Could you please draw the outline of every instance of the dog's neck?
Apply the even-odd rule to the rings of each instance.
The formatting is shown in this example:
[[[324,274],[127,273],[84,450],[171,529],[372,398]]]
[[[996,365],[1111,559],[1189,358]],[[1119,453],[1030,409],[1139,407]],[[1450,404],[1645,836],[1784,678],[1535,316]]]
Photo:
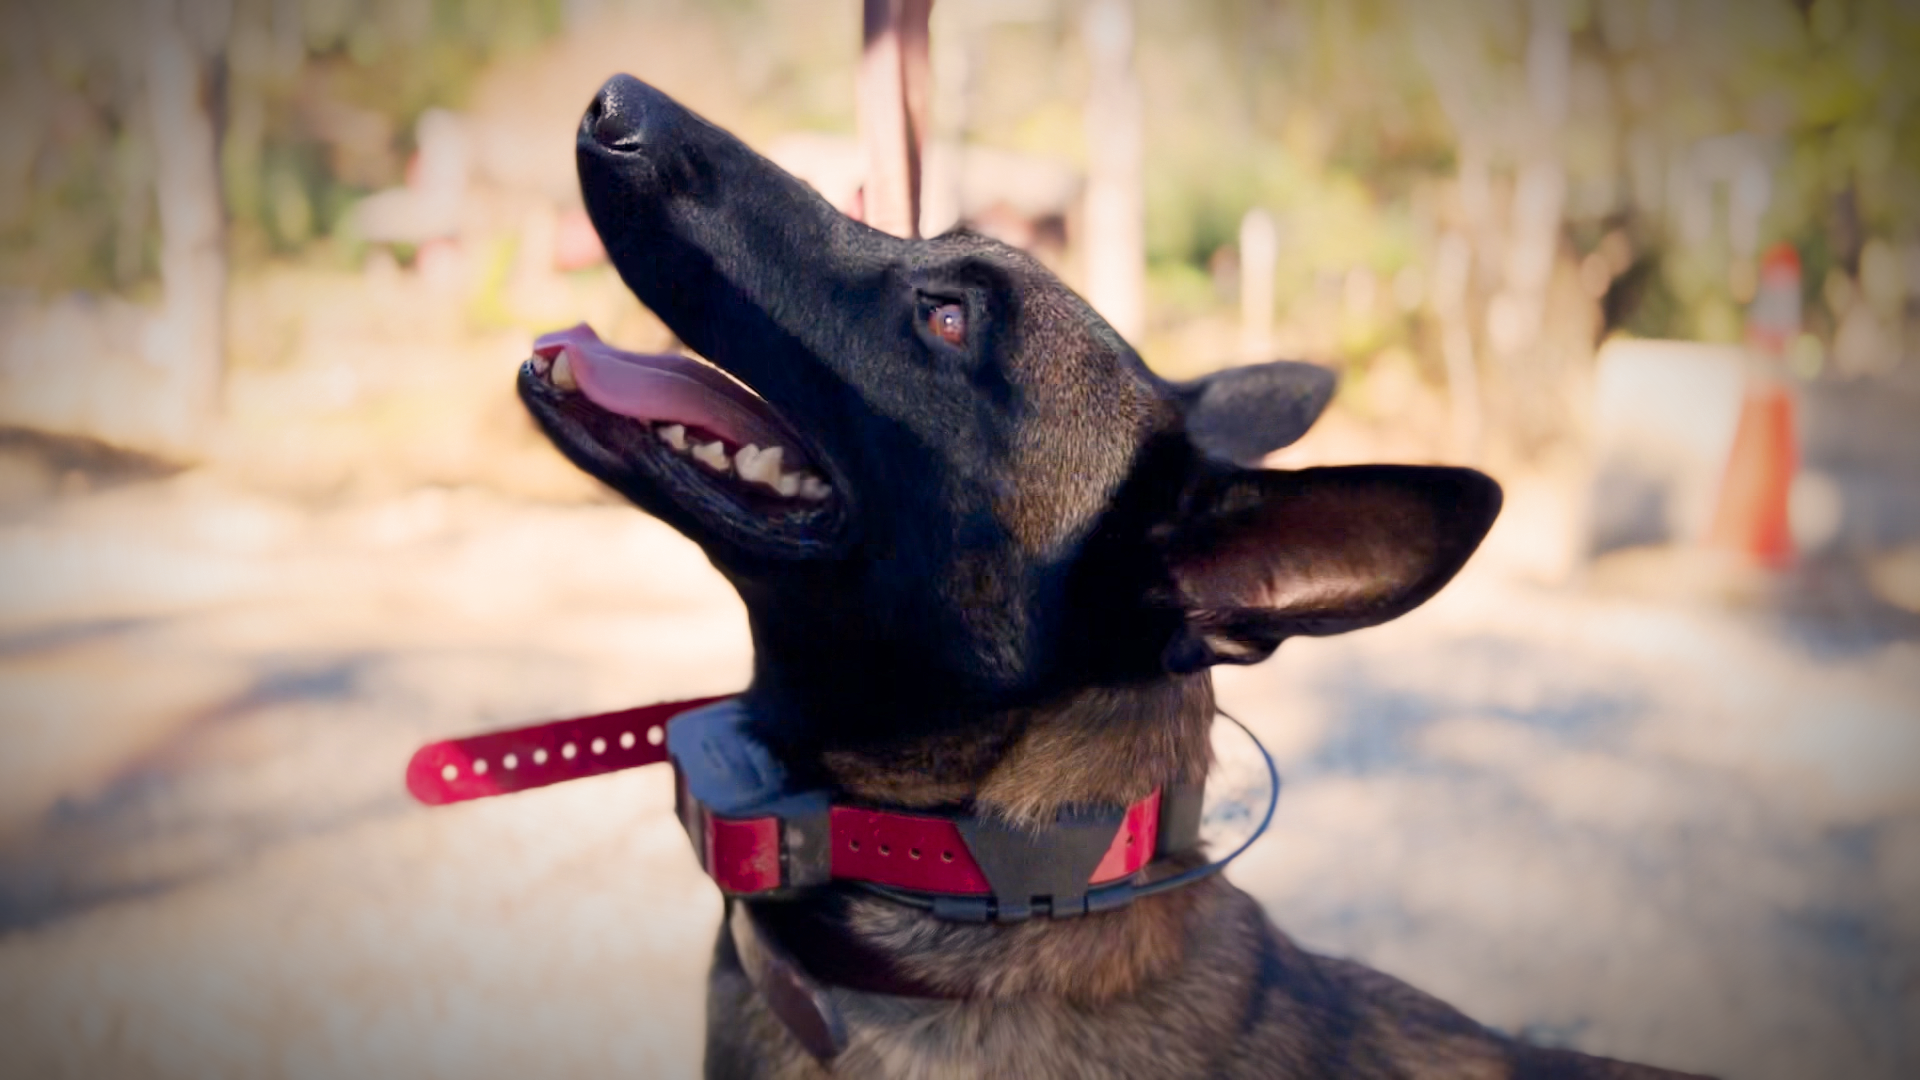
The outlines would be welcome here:
[[[909,808],[964,804],[1015,824],[1043,827],[1067,806],[1124,806],[1169,783],[1203,781],[1209,765],[1213,695],[1210,677],[1204,672],[1129,686],[1085,689],[1045,705],[983,714],[943,733],[914,736],[888,745],[823,750],[817,765],[839,789],[864,801]],[[1091,1004],[1132,993],[1148,980],[1167,975],[1182,962],[1188,921],[1214,882],[1204,882],[1091,918],[1039,919],[1003,926],[941,922],[920,911],[857,893],[766,906],[785,943],[815,975],[831,983],[923,996],[993,998],[1039,993]],[[1198,853],[1176,858],[1167,874],[1198,864]],[[935,938],[973,946],[956,950],[925,948]],[[928,955],[948,958],[936,966],[924,962]]]
[[[975,811],[1021,825],[1044,826],[1067,806],[1125,806],[1168,784],[1202,782],[1210,762],[1208,731],[1213,712],[1211,677],[1202,673],[1125,686],[1087,688],[1043,705],[985,713],[950,730],[879,746],[823,751],[820,765],[835,785],[860,799],[907,808],[970,803]]]

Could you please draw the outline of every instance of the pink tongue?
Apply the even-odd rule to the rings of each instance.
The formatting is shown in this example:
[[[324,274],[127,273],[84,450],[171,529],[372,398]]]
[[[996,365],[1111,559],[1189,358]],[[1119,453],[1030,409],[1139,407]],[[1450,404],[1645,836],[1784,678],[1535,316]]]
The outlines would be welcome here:
[[[550,360],[564,352],[582,392],[595,404],[608,411],[642,421],[677,423],[711,432],[737,447],[752,444],[762,447],[784,446],[783,466],[790,468],[807,464],[795,442],[757,397],[712,367],[686,357],[670,354],[635,354],[604,344],[585,323],[541,336],[536,341],[533,352]]]

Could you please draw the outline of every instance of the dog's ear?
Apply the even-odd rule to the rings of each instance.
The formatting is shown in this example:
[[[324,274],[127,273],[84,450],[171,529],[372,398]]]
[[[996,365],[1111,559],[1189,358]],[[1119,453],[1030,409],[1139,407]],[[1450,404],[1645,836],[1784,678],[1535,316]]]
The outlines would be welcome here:
[[[1169,670],[1189,672],[1220,663],[1248,664],[1265,659],[1287,636],[1335,634],[1388,621],[1423,603],[1453,577],[1484,537],[1501,507],[1501,490],[1492,479],[1471,469],[1405,466],[1351,466],[1285,472],[1221,468],[1207,472],[1188,489],[1178,518],[1156,530],[1183,623],[1162,658]]]
[[[1252,465],[1271,452],[1291,444],[1307,431],[1331,400],[1337,376],[1330,369],[1293,361],[1277,361],[1227,369],[1200,378],[1171,385],[1183,413],[1189,438],[1208,456],[1242,465]]]

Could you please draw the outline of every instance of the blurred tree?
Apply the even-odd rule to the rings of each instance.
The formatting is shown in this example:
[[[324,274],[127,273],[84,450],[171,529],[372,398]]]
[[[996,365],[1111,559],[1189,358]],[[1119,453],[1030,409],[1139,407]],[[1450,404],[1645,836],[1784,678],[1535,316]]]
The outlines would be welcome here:
[[[1908,265],[1920,247],[1920,66],[1895,61],[1920,49],[1920,9],[1899,0],[1418,0],[1205,0],[1144,10],[1140,61],[1148,97],[1148,247],[1161,326],[1191,319],[1232,294],[1200,284],[1232,246],[1241,215],[1257,205],[1274,212],[1282,242],[1276,277],[1285,346],[1358,364],[1399,342],[1413,346],[1431,377],[1476,384],[1484,363],[1502,427],[1532,425],[1544,437],[1566,426],[1570,366],[1591,355],[1593,331],[1736,341],[1756,281],[1759,252],[1782,238],[1801,249],[1812,328],[1831,338],[1844,318],[1878,310],[1881,332],[1854,335],[1882,346],[1899,330]],[[1444,259],[1449,235],[1466,244],[1465,260]]]
[[[221,183],[234,251],[244,259],[293,250],[326,233],[356,195],[399,180],[416,117],[433,105],[459,105],[476,76],[497,56],[535,44],[561,27],[561,0],[214,0],[194,5],[192,23],[205,25],[210,116],[218,138]],[[0,284],[54,291],[76,288],[142,290],[158,271],[159,218],[155,213],[156,144],[142,98],[152,40],[143,22],[146,0],[41,0],[0,7],[0,81],[8,107],[0,113]]]
[[[1849,316],[1899,329],[1906,253],[1920,243],[1920,86],[1920,12],[1900,0],[1193,0],[1136,6],[1150,336],[1233,303],[1234,292],[1209,279],[1232,259],[1245,212],[1263,207],[1275,220],[1277,347],[1362,364],[1385,349],[1409,348],[1436,382],[1462,383],[1486,360],[1490,381],[1561,383],[1569,348],[1530,345],[1539,331],[1576,323],[1551,304],[1574,267],[1599,326],[1649,335],[1736,339],[1760,249],[1783,238],[1802,252],[1809,329],[1831,341]],[[457,107],[483,68],[558,31],[576,0],[213,0],[226,15],[207,68],[230,250],[244,262],[313,245],[359,195],[401,179],[417,117],[431,105]],[[146,46],[132,0],[36,0],[0,10],[0,285],[152,291],[160,264],[154,134],[140,99]],[[1007,14],[970,52],[968,137],[1090,161],[1099,134],[1083,125],[1082,98],[1091,74],[1079,2],[995,0]],[[696,5],[658,0],[610,0],[714,21],[738,47],[742,80],[786,70],[773,0]],[[1442,259],[1450,236],[1467,245],[1465,262]],[[833,91],[831,114],[849,117],[850,92]],[[850,8],[854,0],[814,0],[815,10]]]

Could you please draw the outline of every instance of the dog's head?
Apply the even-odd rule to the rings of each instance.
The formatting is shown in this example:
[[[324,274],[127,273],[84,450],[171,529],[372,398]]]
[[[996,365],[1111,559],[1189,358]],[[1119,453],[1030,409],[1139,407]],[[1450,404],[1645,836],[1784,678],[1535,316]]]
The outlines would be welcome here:
[[[918,718],[1021,704],[1071,686],[1124,683],[1265,658],[1288,635],[1332,633],[1386,621],[1421,603],[1456,573],[1498,512],[1499,488],[1472,470],[1381,466],[1282,473],[1241,466],[1300,435],[1327,401],[1333,380],[1322,370],[1292,363],[1239,369],[1186,385],[1161,381],[1083,300],[1022,252],[965,231],[926,240],[897,239],[845,217],[804,184],[649,86],[622,75],[605,85],[578,128],[578,165],[587,210],[624,282],[683,341],[726,375],[688,358],[620,355],[584,334],[522,367],[519,391],[538,422],[571,460],[698,542],[745,599],[757,647],[755,693],[773,709],[829,711],[846,734],[894,732]]]

